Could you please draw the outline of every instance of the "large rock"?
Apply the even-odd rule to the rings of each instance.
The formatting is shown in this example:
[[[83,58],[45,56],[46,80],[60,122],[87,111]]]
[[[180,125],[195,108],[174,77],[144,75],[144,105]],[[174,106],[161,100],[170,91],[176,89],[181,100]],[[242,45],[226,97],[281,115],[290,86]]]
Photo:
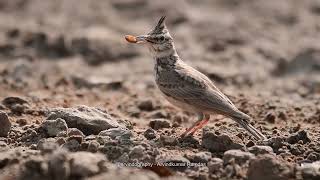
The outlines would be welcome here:
[[[266,155],[262,155],[257,158],[252,159],[249,164],[248,173],[248,180],[258,180],[256,179],[263,180],[282,180],[293,179],[294,177],[294,171],[293,167],[286,163],[286,162],[278,160],[275,156],[267,154]]]
[[[67,124],[65,120],[60,118],[58,118],[54,120],[47,120],[43,121],[42,125],[41,126],[46,132],[50,137],[54,137],[58,135],[60,133],[64,131],[66,132],[68,129],[68,128]]]
[[[4,137],[8,136],[8,134],[11,128],[11,122],[10,122],[8,117],[6,113],[4,112],[2,112],[0,111],[0,137]]]
[[[210,131],[206,128],[203,129],[202,142],[202,146],[212,152],[223,152],[232,149],[239,149],[243,147],[243,145],[230,138],[228,135],[224,134],[220,134],[218,135],[211,131]]]
[[[89,107],[82,105],[83,106],[79,106],[72,108],[58,108],[50,110],[49,115],[47,119],[54,119],[61,118],[65,120],[68,126],[69,127],[73,128],[77,128],[87,135],[93,134],[97,134],[102,131],[108,129],[113,128],[120,127],[120,124],[108,114],[100,109]]]

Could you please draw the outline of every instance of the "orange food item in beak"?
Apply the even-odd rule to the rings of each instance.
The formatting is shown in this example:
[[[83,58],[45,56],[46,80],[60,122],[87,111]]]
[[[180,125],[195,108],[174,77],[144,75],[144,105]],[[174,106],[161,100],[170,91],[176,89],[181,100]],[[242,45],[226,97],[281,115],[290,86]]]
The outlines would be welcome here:
[[[126,35],[125,38],[128,42],[133,43],[137,43],[137,40],[135,36],[130,35]]]

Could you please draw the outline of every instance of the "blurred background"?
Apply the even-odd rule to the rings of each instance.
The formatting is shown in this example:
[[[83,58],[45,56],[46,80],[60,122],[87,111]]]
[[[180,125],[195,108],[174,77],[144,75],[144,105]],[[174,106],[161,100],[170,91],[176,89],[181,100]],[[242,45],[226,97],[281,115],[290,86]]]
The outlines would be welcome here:
[[[153,80],[153,61],[146,48],[126,43],[123,36],[129,34],[136,35],[148,32],[157,22],[162,15],[167,15],[167,25],[174,39],[179,55],[188,63],[195,67],[215,81],[221,89],[231,96],[247,95],[251,98],[258,97],[266,98],[277,95],[288,101],[313,100],[319,96],[320,90],[320,52],[320,1],[316,0],[271,0],[267,1],[259,0],[206,0],[202,1],[188,0],[179,0],[175,1],[165,0],[158,1],[136,0],[67,0],[52,0],[48,1],[38,0],[1,0],[0,5],[0,46],[1,98],[10,94],[34,95],[53,98],[53,92],[73,93],[85,89],[116,89],[123,87],[133,91],[139,91],[148,89],[155,90]]]

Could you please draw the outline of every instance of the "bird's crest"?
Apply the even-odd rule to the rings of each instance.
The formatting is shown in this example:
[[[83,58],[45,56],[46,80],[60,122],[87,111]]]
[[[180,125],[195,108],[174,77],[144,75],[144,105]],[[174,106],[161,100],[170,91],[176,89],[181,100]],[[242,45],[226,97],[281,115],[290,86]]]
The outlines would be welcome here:
[[[162,16],[159,20],[157,24],[154,28],[150,33],[151,34],[157,34],[166,33],[167,31],[166,25],[165,24],[165,20],[166,16]]]

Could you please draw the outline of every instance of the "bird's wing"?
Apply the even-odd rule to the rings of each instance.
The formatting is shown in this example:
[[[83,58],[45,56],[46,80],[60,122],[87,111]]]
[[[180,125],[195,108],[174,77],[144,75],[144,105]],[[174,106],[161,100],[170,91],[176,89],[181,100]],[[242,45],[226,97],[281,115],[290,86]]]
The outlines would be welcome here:
[[[243,115],[232,103],[228,98],[219,91],[207,77],[198,71],[192,68],[177,68],[171,76],[171,80],[158,84],[161,91],[168,96],[177,100],[191,105],[196,107],[197,109],[201,109],[205,111],[210,111],[220,113],[232,117],[242,117]]]

